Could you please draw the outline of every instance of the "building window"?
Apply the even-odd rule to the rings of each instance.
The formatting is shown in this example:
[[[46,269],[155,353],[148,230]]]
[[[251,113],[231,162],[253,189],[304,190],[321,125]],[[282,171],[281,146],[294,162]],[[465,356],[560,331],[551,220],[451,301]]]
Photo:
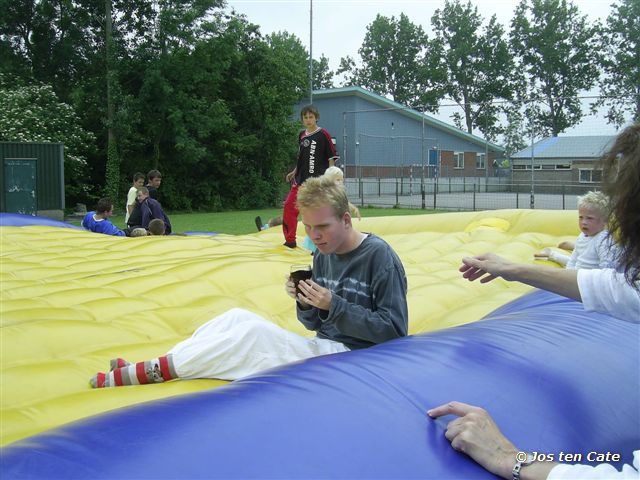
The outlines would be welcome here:
[[[515,170],[531,170],[531,165],[529,164],[521,165],[523,164],[518,164],[516,165],[512,165],[512,169]],[[542,165],[537,164],[539,165],[534,165],[534,170],[540,170],[542,169]]]
[[[457,169],[463,169],[464,167],[464,152],[454,152],[454,168]]]
[[[571,164],[566,164],[544,165],[536,164],[534,167],[535,170],[571,170]],[[512,165],[512,170],[531,170],[531,166],[529,162],[528,164],[516,164]]]
[[[592,169],[579,169],[579,183],[598,183],[602,181],[602,170]]]
[[[486,167],[485,157],[485,153],[477,153],[476,156],[476,169],[485,169]]]

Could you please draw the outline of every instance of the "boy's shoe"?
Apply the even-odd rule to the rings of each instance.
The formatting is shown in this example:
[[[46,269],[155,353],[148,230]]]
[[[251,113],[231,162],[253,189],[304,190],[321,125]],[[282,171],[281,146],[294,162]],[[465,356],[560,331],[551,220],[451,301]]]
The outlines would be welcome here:
[[[260,216],[256,216],[255,219],[255,224],[258,230],[259,233],[262,229],[263,224]]]
[[[294,249],[297,247],[297,243],[295,241],[293,242],[284,242],[284,244],[283,245],[289,248]]]

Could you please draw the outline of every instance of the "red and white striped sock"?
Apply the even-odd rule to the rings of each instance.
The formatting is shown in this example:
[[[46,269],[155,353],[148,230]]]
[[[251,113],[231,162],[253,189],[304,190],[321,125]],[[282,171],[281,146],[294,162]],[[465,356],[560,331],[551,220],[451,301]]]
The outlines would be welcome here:
[[[129,363],[121,359],[115,359],[114,366],[120,363],[125,366],[116,367],[108,373],[99,372],[90,379],[90,383],[93,388],[113,387],[127,385],[134,385],[154,383],[160,383],[174,379],[178,377],[173,364],[173,360],[171,355],[166,355],[147,361],[135,363]]]
[[[120,368],[131,365],[131,363],[126,360],[122,358],[119,357],[114,359],[110,360],[110,371],[112,371],[116,368]]]

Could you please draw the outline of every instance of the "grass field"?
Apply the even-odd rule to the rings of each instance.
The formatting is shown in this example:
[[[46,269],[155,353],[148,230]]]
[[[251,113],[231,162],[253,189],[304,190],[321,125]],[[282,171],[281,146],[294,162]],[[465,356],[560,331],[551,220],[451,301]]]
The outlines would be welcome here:
[[[257,232],[254,220],[257,215],[266,223],[269,218],[282,215],[282,209],[269,209],[204,213],[168,213],[175,234],[190,231],[203,231],[239,235]],[[383,208],[360,208],[363,217],[410,215],[419,215],[437,213],[440,212],[431,210]],[[112,216],[112,222],[120,228],[124,228],[124,215]],[[79,225],[80,220],[68,222]]]

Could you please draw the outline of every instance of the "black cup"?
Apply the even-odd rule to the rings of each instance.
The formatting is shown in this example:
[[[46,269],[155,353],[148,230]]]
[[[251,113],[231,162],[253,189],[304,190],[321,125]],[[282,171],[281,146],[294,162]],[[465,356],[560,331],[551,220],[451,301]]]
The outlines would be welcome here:
[[[290,272],[290,276],[294,283],[296,291],[296,295],[302,293],[298,285],[300,281],[310,279],[312,278],[312,271],[310,267],[306,266],[300,266],[296,269],[295,265]]]

